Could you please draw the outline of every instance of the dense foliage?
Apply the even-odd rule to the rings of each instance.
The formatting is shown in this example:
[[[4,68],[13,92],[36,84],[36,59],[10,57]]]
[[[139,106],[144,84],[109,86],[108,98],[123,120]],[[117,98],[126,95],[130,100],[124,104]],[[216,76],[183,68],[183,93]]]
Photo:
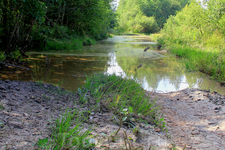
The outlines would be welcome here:
[[[107,38],[108,29],[112,20],[113,20],[114,14],[110,6],[110,0],[1,0],[0,5],[0,47],[1,49],[5,50],[6,57],[9,57],[15,50],[19,49],[21,53],[25,55],[24,52],[28,47],[39,48],[44,48],[49,41],[56,41],[61,39],[68,40],[81,37],[91,37],[97,39]],[[89,44],[91,40],[87,41],[83,44]]]
[[[192,45],[201,45],[209,47],[215,47],[224,49],[225,47],[224,43],[225,29],[224,27],[225,23],[225,14],[224,16],[225,8],[225,1],[223,0],[211,0],[208,4],[208,8],[206,9],[201,8],[201,7],[202,6],[195,2],[193,2],[189,5],[188,5],[180,12],[175,16],[171,16],[167,21],[162,31],[164,39],[166,40],[166,43],[174,43]]]
[[[166,21],[170,15],[174,15],[178,11],[182,9],[189,1],[190,0],[137,0],[120,0],[119,6],[118,9],[118,28],[123,31],[141,32],[146,33],[152,33],[158,31],[163,25]]]
[[[207,5],[207,8],[202,8],[201,5],[196,2],[193,2],[189,5],[188,5],[180,12],[175,16],[171,16],[167,21],[162,31],[162,37],[161,41],[166,44],[166,46],[171,48],[174,53],[182,57],[188,58],[189,61],[186,65],[189,70],[199,70],[208,74],[212,76],[220,81],[225,81],[225,41],[225,4],[225,0],[210,0]]]

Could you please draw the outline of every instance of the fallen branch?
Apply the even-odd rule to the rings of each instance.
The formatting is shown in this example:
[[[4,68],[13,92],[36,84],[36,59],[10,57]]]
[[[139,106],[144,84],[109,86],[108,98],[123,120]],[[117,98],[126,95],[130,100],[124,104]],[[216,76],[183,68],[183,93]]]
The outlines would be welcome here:
[[[6,66],[10,66],[19,68],[23,69],[30,70],[29,68],[21,67],[22,66],[13,65],[6,63],[0,61],[0,64],[2,64]]]

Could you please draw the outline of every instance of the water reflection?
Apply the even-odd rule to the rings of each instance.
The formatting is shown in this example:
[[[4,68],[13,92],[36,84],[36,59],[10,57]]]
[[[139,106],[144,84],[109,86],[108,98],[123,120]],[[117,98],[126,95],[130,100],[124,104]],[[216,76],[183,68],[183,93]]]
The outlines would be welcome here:
[[[125,77],[126,75],[122,68],[119,66],[116,60],[116,57],[115,52],[113,53],[109,53],[108,55],[110,59],[107,63],[108,65],[107,69],[105,73],[108,74],[116,74],[114,75]]]
[[[151,46],[150,50],[144,53],[143,51],[147,46],[149,44],[153,44],[145,39],[145,43],[143,46],[142,42],[139,42],[139,45],[135,45],[138,41],[132,40],[136,42],[131,45],[130,43],[131,39],[125,39],[121,39],[121,37],[115,37],[114,39],[110,39],[105,41],[107,43],[114,43],[114,48],[116,52],[115,56],[111,54],[114,59],[109,59],[115,64],[113,73],[120,74],[122,69],[123,70],[122,74],[131,77],[137,77],[138,80],[146,90],[152,91],[163,92],[167,92],[181,90],[187,88],[199,88],[218,92],[225,95],[225,88],[220,86],[218,82],[211,80],[205,75],[201,73],[197,72],[193,73],[194,72],[185,72],[184,67],[181,61],[173,56],[165,53],[161,53],[155,50],[155,45],[149,45]],[[142,68],[139,68],[135,73],[135,68],[142,63]],[[112,71],[109,72],[112,73]]]
[[[115,36],[115,37],[102,41],[95,45],[86,47],[83,51],[78,52],[60,53],[30,53],[31,58],[27,59],[31,71],[27,71],[16,68],[9,68],[0,72],[0,79],[4,80],[8,79],[13,80],[20,80],[25,81],[34,80],[40,80],[47,83],[61,83],[61,86],[66,89],[75,91],[84,84],[85,79],[85,75],[90,75],[94,73],[103,72],[109,74],[115,73],[117,75],[127,76],[131,78],[136,78],[138,82],[142,84],[143,88],[150,91],[165,92],[175,91],[187,88],[194,88],[209,89],[212,91],[216,91],[222,94],[225,94],[225,88],[220,86],[219,83],[209,79],[208,77],[201,73],[185,72],[182,64],[179,59],[166,53],[162,53],[155,50],[155,43],[152,43],[148,38],[141,36],[131,36],[127,37],[119,36]],[[146,52],[142,51],[150,45],[150,49]],[[141,63],[143,65],[135,71],[135,70]]]

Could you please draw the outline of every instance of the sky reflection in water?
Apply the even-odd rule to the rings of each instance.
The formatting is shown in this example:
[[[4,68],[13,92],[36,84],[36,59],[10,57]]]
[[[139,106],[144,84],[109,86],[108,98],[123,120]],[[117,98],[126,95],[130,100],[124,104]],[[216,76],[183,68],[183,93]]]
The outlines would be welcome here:
[[[69,53],[46,53],[36,52],[30,53],[31,56],[28,60],[31,71],[22,71],[17,68],[10,68],[0,72],[0,79],[4,80],[8,79],[13,80],[20,80],[24,81],[37,80],[47,83],[61,83],[61,85],[64,89],[75,91],[84,84],[85,79],[85,75],[90,75],[94,73],[103,72],[109,74],[113,74],[125,76],[136,79],[141,84],[143,88],[149,91],[163,92],[167,92],[181,90],[187,88],[199,88],[219,92],[217,93],[225,94],[225,87],[221,87],[219,83],[210,79],[204,74],[197,72],[186,72],[180,59],[175,58],[167,53],[163,53],[155,50],[156,43],[152,42],[145,36],[115,36],[111,38],[101,41],[96,45],[85,47],[85,49],[81,51],[72,51]],[[142,51],[150,45],[150,49],[146,52]],[[142,63],[142,67],[135,70]]]

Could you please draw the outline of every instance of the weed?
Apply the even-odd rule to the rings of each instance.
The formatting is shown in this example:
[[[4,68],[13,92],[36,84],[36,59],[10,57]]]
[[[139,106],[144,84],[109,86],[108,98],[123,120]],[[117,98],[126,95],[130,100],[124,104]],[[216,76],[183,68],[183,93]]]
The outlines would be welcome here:
[[[162,124],[163,120],[160,120],[160,115],[158,115],[157,110],[158,109],[155,105],[155,100],[151,101],[149,96],[146,96],[143,88],[137,83],[133,80],[128,78],[123,78],[120,76],[112,75],[108,75],[101,73],[103,74],[97,74],[90,77],[86,77],[86,83],[81,89],[77,90],[80,95],[80,103],[87,103],[89,99],[94,99],[96,104],[98,103],[103,104],[99,107],[104,107],[114,112],[114,114],[118,116],[118,118],[122,119],[123,124],[126,124],[131,127],[135,127],[135,123],[132,120],[133,117],[140,118],[149,118],[156,121],[153,121],[161,127],[165,127]]]
[[[5,108],[4,109],[4,104],[1,103],[0,106],[0,110],[4,110]]]
[[[4,123],[0,120],[0,128],[4,127]]]
[[[88,149],[94,146],[93,142],[90,142],[88,137],[91,131],[91,127],[86,130],[85,132],[81,132],[82,128],[83,129],[81,125],[82,124],[82,120],[79,124],[78,121],[78,119],[75,119],[79,113],[76,111],[72,112],[66,111],[64,115],[60,118],[56,120],[55,125],[52,129],[52,131],[51,138],[39,139],[39,142],[38,140],[37,145],[41,148],[52,149],[56,150],[67,149],[73,148],[71,149]]]
[[[49,140],[48,142],[48,138],[43,138],[45,139],[39,139],[37,143],[36,143],[38,147],[42,148],[46,148],[47,147]]]
[[[140,129],[137,127],[136,126],[133,130],[134,135],[138,135],[140,133]]]

